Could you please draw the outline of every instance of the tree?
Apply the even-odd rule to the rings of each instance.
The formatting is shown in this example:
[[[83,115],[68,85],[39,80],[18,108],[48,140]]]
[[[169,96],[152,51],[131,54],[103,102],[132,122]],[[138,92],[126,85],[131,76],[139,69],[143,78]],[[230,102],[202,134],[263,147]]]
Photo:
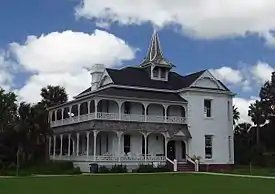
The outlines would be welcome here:
[[[4,130],[8,130],[8,129],[13,127],[14,121],[16,120],[17,114],[17,103],[16,105],[17,100],[17,96],[12,92],[8,92],[6,93],[1,87],[0,90],[0,128],[0,132],[4,132]]]
[[[265,86],[261,87],[260,93],[259,95],[261,100],[265,115],[265,118],[268,120],[274,120],[275,112],[275,72],[273,72],[271,76],[271,81],[267,81],[264,85]]]
[[[15,132],[14,129],[17,117],[17,106],[16,102],[17,100],[17,96],[12,92],[7,92],[1,88],[0,89],[0,161],[2,160],[6,162],[9,162],[13,160],[13,156],[14,152],[16,146],[15,145],[16,143],[14,137]]]
[[[237,122],[240,118],[240,114],[237,107],[234,105],[233,106],[233,125],[235,126]]]
[[[256,126],[256,138],[257,146],[259,149],[260,143],[260,133],[259,135],[260,127],[261,125],[265,124],[266,121],[263,103],[257,100],[256,101],[256,102],[252,104],[250,104],[248,114],[248,116],[250,116],[252,121]]]
[[[54,86],[48,85],[48,86],[41,89],[41,93],[42,99],[41,103],[45,105],[46,108],[57,105],[64,103],[68,101],[68,96],[66,92],[64,87],[58,86]]]

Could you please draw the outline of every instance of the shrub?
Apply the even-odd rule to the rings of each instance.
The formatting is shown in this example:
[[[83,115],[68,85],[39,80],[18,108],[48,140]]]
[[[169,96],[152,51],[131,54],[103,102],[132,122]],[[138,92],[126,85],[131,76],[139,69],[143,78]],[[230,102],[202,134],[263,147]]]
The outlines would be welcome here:
[[[153,164],[140,164],[142,165],[138,165],[140,166],[132,172],[142,173],[146,173],[161,172],[168,172],[170,171],[168,167],[166,165],[162,166],[154,167]]]
[[[99,173],[110,173],[110,169],[105,166],[100,166],[98,172]]]
[[[19,176],[28,176],[36,174],[52,175],[63,174],[81,174],[81,172],[79,168],[76,168],[74,167],[72,162],[65,162],[60,161],[56,162],[53,162],[36,164],[24,166],[20,167],[18,173]],[[16,176],[17,171],[16,168],[17,167],[9,167],[11,168],[4,169],[4,170],[0,172],[0,175],[9,176]]]
[[[128,172],[127,169],[126,165],[116,165],[112,166],[112,168],[110,170],[111,173],[124,173]]]

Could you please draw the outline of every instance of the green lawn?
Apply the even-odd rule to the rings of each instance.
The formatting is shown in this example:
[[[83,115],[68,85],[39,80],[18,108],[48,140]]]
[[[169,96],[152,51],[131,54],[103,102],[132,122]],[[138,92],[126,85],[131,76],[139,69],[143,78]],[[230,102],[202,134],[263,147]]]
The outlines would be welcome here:
[[[229,171],[228,173],[235,174],[248,175],[265,176],[274,176],[275,174],[275,170],[274,168],[270,168],[254,167],[254,166],[250,168],[249,166],[236,166],[233,171]]]
[[[163,174],[141,175],[135,175],[106,175],[84,176],[60,177],[44,177],[36,178],[32,177],[5,179],[0,179],[0,193],[3,194],[93,194],[156,194],[166,194],[171,193],[175,194],[182,193],[199,194],[203,193],[220,194],[252,194],[254,193],[275,194],[275,180],[252,178],[245,178],[221,176],[196,174]]]

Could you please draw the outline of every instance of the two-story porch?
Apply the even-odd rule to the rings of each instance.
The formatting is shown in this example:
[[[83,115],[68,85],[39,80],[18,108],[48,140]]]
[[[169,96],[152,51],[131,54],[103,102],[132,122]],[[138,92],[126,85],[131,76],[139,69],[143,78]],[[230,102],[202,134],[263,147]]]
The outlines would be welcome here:
[[[50,111],[51,126],[54,133],[49,139],[49,151],[50,155],[53,160],[69,160],[79,164],[85,164],[87,169],[88,163],[95,162],[101,165],[111,166],[116,163],[124,163],[130,168],[142,163],[152,162],[158,164],[165,164],[167,159],[174,160],[185,161],[188,150],[188,140],[190,137],[186,122],[186,112],[187,106],[186,101],[175,94],[142,91],[148,96],[145,99],[139,91],[139,99],[132,97],[126,96],[120,91],[116,96],[104,95],[106,96],[98,95],[84,99],[75,101],[55,108]],[[122,99],[118,94],[123,95]],[[176,99],[172,102],[171,98]],[[162,99],[153,99],[157,97]]]

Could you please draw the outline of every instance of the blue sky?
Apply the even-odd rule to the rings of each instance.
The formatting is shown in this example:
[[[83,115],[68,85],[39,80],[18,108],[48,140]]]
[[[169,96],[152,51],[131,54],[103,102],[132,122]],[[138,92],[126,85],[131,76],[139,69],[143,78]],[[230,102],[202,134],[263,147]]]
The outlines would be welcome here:
[[[275,18],[275,3],[271,0],[257,0],[252,3],[245,0],[240,0],[237,5],[235,1],[229,0],[222,2],[215,0],[208,0],[209,4],[204,3],[200,0],[189,1],[185,0],[181,1],[177,0],[173,5],[165,0],[153,0],[149,2],[144,0],[138,0],[132,4],[125,0],[34,0],[21,1],[11,0],[3,0],[0,4],[0,86],[8,90],[15,91],[21,100],[32,102],[39,100],[39,89],[48,84],[57,84],[65,86],[71,97],[90,85],[88,70],[93,63],[103,63],[109,67],[116,67],[138,64],[146,54],[150,38],[154,28],[158,29],[161,43],[164,54],[176,67],[176,71],[183,75],[204,69],[210,69],[214,75],[223,81],[237,94],[234,102],[239,108],[243,119],[247,121],[247,106],[258,96],[259,88],[269,78],[275,63],[275,42],[273,34],[275,23],[271,18]]]

